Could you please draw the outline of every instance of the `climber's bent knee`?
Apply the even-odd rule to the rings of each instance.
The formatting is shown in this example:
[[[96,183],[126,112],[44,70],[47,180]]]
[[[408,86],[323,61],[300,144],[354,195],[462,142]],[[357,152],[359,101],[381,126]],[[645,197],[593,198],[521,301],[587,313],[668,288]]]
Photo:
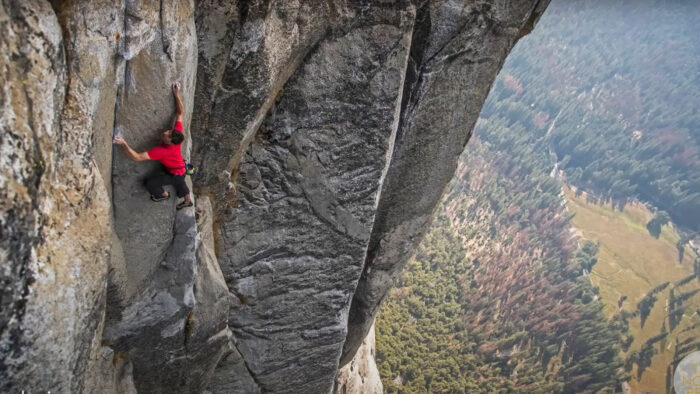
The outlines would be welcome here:
[[[146,188],[152,196],[158,197],[162,196],[164,191],[163,186],[168,184],[170,176],[167,173],[162,175],[158,175],[149,177],[150,178],[145,179],[144,183]]]

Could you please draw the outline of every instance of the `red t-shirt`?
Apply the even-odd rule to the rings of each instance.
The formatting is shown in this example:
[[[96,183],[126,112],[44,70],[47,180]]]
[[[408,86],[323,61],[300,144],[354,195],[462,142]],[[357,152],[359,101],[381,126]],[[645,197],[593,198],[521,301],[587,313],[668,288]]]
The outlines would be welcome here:
[[[165,166],[169,172],[175,175],[183,175],[185,172],[185,164],[181,154],[180,145],[159,145],[146,152],[151,160],[157,160]],[[181,132],[183,128],[181,122],[177,121],[172,129]]]

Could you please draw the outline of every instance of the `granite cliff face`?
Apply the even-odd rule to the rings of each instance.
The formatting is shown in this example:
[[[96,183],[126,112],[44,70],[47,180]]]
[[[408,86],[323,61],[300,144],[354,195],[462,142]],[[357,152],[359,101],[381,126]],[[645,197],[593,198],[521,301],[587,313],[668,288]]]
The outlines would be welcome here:
[[[225,0],[0,1],[0,152],[1,234],[0,391],[105,392],[313,392],[382,390],[380,381],[363,382],[371,373],[371,343],[365,341],[381,301],[422,235],[472,129],[494,77],[517,39],[531,30],[549,1],[400,0],[226,1]],[[181,82],[186,110],[183,152],[199,169],[192,182],[195,207],[176,212],[173,200],[153,204],[141,183],[158,165],[132,162],[110,140],[118,132],[139,152],[158,143],[158,132],[172,125],[173,102],[169,88],[173,81]]]
[[[375,360],[376,350],[374,326],[372,326],[351,361],[341,368],[338,371],[333,392],[340,394],[356,393],[371,394],[381,394],[383,391],[383,386]]]

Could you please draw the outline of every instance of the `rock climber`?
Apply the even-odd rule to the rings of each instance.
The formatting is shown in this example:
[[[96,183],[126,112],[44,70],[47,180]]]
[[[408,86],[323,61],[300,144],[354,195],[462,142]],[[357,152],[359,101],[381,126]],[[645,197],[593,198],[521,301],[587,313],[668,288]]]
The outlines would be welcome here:
[[[135,152],[121,136],[114,137],[114,143],[122,146],[127,156],[132,160],[136,161],[157,160],[166,168],[164,172],[146,179],[145,185],[151,195],[151,199],[156,202],[165,200],[170,197],[169,193],[163,189],[163,185],[173,185],[179,198],[185,199],[177,205],[177,209],[193,206],[188,186],[185,181],[186,172],[185,163],[182,157],[180,145],[184,139],[182,122],[184,114],[184,108],[179,94],[180,88],[179,83],[173,83],[172,90],[176,104],[175,121],[172,129],[164,130],[160,136],[161,144],[145,152]]]

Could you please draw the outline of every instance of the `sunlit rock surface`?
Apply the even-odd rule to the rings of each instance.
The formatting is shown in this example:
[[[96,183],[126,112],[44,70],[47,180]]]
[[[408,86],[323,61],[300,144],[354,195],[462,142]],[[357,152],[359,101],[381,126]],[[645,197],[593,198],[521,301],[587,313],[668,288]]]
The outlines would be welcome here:
[[[376,351],[374,326],[372,326],[356,353],[352,360],[340,369],[337,374],[333,392],[336,394],[381,394],[383,391],[383,387],[377,366],[375,360]]]
[[[322,392],[353,387],[377,391],[382,386],[337,376],[339,367],[360,368],[365,377],[375,373],[352,360],[367,335],[379,305],[423,233],[468,137],[491,84],[512,45],[532,28],[548,1],[362,1],[358,0],[222,1],[29,0],[0,3],[0,158],[1,286],[0,297],[0,391],[105,392]],[[161,131],[172,126],[174,105],[169,86],[179,80],[186,112],[184,153],[199,169],[191,181],[196,207],[175,211],[175,199],[153,204],[141,182],[159,166],[155,163],[132,163],[110,140],[118,132],[139,152],[156,145]]]

